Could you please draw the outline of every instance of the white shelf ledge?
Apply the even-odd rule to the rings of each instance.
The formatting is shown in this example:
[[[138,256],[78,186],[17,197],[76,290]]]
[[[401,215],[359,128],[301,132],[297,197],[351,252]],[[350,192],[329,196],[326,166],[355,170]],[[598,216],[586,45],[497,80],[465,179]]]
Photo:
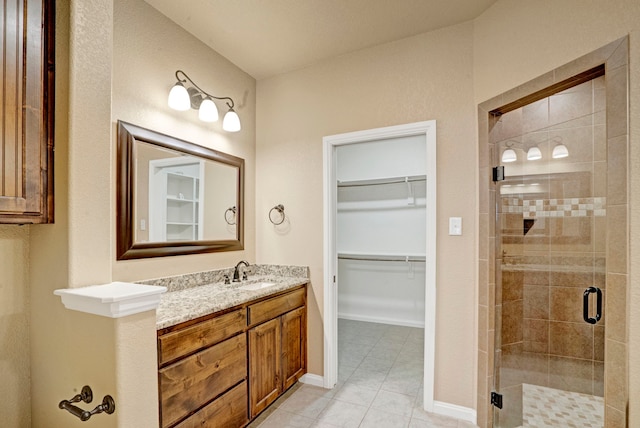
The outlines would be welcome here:
[[[161,294],[167,291],[167,287],[119,282],[114,282],[109,284],[91,286],[79,288],[61,289],[55,290],[54,294],[60,296],[65,308],[111,318],[118,318],[156,309],[160,301]]]

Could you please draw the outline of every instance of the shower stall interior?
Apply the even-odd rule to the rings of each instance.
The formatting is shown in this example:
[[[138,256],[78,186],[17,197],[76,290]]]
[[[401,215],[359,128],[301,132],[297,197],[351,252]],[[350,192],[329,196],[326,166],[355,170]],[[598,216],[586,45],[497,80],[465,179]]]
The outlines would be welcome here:
[[[503,180],[496,179],[496,271],[497,277],[496,322],[496,400],[502,399],[502,409],[495,413],[495,426],[509,428],[523,426],[570,426],[577,419],[585,420],[583,426],[603,427],[604,413],[604,342],[606,323],[603,301],[606,297],[606,195],[607,147],[605,115],[606,95],[603,75],[597,77],[495,117],[495,123],[490,138],[495,139],[497,160]],[[555,407],[563,410],[559,414],[547,411]]]
[[[627,425],[628,389],[628,308],[629,194],[628,175],[629,149],[629,44],[626,36],[478,105],[480,196],[479,200],[478,307],[478,426],[483,427],[618,427]]]

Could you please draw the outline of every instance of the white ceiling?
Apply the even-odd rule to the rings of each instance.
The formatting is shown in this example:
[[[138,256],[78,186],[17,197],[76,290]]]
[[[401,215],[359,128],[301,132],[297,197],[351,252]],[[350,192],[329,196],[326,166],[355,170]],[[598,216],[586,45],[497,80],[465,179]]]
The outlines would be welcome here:
[[[301,68],[322,60],[369,47],[408,37],[474,19],[497,0],[180,0],[145,0],[145,1],[246,72],[258,80],[281,73]]]

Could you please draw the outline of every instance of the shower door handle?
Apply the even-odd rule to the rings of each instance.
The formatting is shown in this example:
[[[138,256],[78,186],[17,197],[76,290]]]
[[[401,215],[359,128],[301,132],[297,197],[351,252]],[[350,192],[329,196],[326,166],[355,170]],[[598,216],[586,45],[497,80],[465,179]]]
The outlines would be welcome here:
[[[601,319],[602,311],[602,291],[598,288],[593,286],[588,288],[584,291],[583,298],[583,317],[584,321],[590,324],[595,324]],[[595,317],[589,317],[589,295],[596,292],[596,313]]]

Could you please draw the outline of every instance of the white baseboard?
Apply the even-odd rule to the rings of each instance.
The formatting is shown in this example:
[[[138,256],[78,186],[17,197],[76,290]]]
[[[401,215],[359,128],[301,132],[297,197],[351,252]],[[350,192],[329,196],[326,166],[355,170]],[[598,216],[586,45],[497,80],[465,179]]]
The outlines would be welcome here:
[[[316,375],[314,374],[306,373],[298,380],[301,382],[305,384],[311,385],[313,386],[324,387],[324,380],[323,376]]]
[[[410,320],[405,320],[375,316],[371,316],[361,315],[339,312],[338,315],[338,319],[344,319],[356,321],[360,321],[377,323],[395,325],[410,327],[424,328],[424,321],[419,322]]]
[[[473,409],[444,402],[434,401],[434,405],[433,409],[434,413],[459,419],[475,424],[477,424],[477,412]]]

